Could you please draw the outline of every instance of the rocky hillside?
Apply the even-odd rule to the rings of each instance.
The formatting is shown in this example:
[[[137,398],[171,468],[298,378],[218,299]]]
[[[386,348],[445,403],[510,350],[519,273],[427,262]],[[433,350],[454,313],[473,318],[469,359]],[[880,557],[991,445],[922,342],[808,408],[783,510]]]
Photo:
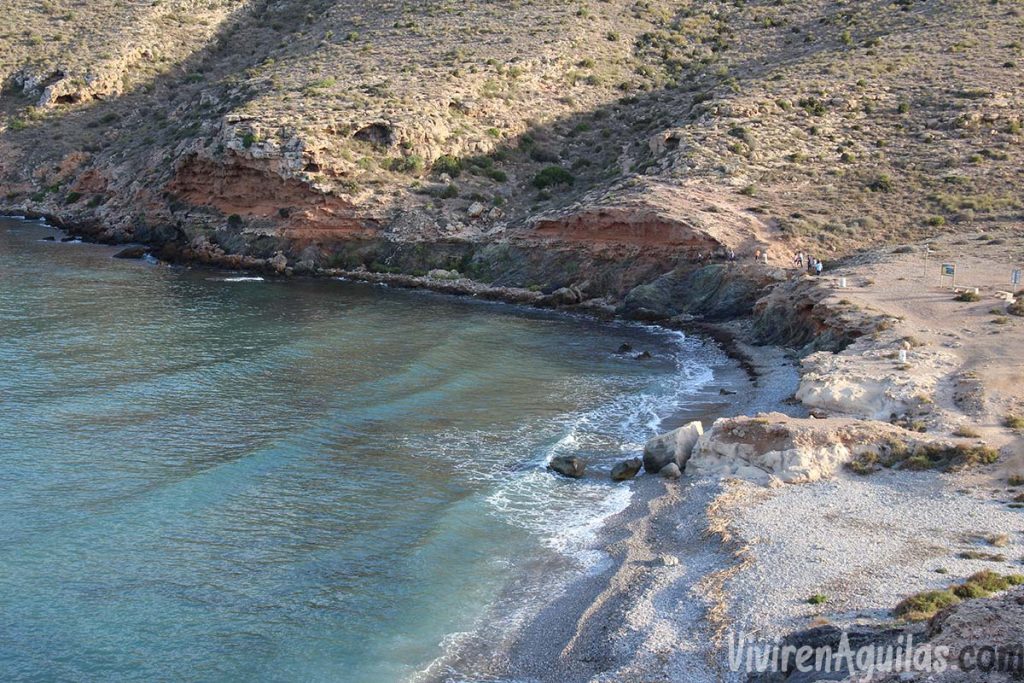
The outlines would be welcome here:
[[[319,0],[10,0],[0,50],[0,211],[46,212],[112,241],[139,240],[263,258],[282,250],[292,265],[409,271],[450,266],[485,280],[536,288],[582,283],[597,272],[590,263],[617,263],[616,274],[593,291],[617,295],[676,266],[734,249],[742,255],[767,246],[778,263],[799,247],[831,259],[870,244],[914,241],[949,230],[1019,228],[1024,48],[1024,8],[1017,0],[872,0],[602,1],[382,0],[348,3]]]

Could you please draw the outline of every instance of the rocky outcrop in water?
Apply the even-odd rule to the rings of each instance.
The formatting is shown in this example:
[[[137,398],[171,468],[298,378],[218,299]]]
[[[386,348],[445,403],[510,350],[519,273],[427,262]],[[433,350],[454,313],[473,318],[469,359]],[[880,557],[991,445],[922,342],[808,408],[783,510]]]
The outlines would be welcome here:
[[[563,476],[571,478],[581,478],[585,475],[586,464],[584,460],[577,456],[555,456],[548,464],[549,469]]]

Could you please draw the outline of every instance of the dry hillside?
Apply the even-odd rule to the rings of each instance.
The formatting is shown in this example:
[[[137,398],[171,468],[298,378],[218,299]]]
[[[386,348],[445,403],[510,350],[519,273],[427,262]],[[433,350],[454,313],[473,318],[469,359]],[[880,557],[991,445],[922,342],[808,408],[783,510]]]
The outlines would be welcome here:
[[[292,263],[407,270],[439,265],[490,259],[474,274],[521,285],[549,285],[516,261],[521,252],[589,253],[620,262],[642,256],[645,263],[608,286],[622,288],[724,247],[744,253],[771,244],[774,259],[798,247],[835,257],[871,244],[916,241],[942,231],[1019,229],[1024,47],[1024,3],[1014,0],[772,1],[521,1],[371,0],[354,4],[319,0],[9,0],[0,48],[0,210],[45,212],[119,240],[188,243],[202,235],[224,252],[266,256],[282,249]],[[419,245],[418,258],[381,262],[383,245]]]

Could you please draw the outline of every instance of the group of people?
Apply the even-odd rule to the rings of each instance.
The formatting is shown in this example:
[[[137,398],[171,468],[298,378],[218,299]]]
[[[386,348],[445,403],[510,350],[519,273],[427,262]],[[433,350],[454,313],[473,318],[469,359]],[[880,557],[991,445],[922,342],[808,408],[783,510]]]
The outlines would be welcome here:
[[[806,262],[807,273],[814,275],[821,275],[823,270],[823,262],[801,251],[794,255],[794,265],[802,269]]]

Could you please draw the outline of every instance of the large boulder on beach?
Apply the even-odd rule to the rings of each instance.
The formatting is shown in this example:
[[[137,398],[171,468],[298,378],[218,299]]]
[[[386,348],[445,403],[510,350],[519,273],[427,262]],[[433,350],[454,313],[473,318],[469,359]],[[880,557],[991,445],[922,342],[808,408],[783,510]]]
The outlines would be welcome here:
[[[611,479],[614,481],[624,481],[632,479],[638,474],[642,466],[642,460],[639,458],[633,458],[621,462],[615,465],[611,471]]]
[[[645,446],[643,457],[643,465],[645,470],[650,473],[659,473],[668,463],[674,463],[682,470],[685,466],[698,440],[703,433],[702,422],[694,421],[668,433],[649,440]]]
[[[709,431],[700,438],[689,459],[686,469],[688,475],[699,476],[734,477],[762,484],[805,483],[830,478],[844,465],[865,452],[878,449],[881,443],[904,440],[907,435],[904,430],[889,424],[843,418],[821,419],[793,418],[780,413],[769,413],[751,417],[744,416],[718,419]]]
[[[585,461],[581,458],[577,456],[559,456],[552,458],[548,465],[549,469],[561,475],[572,478],[583,478],[585,471]]]

